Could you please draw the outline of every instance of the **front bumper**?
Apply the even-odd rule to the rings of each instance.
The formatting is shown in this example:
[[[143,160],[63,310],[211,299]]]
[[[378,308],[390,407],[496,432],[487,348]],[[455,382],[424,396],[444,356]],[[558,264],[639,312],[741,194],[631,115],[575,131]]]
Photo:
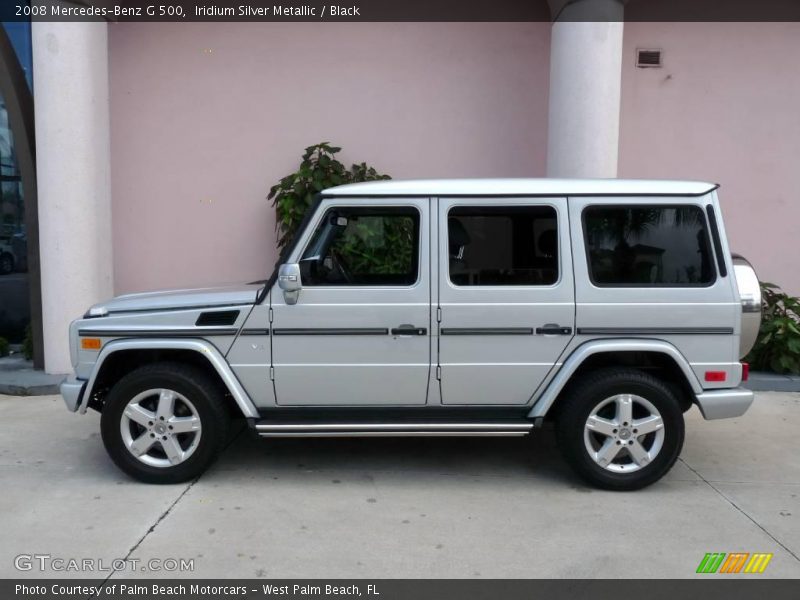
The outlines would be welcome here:
[[[60,392],[69,411],[74,412],[78,411],[85,387],[87,382],[70,375],[60,386]]]
[[[753,391],[743,388],[733,388],[729,389],[710,390],[696,395],[696,401],[704,418],[708,420],[738,417],[744,414],[753,402],[754,396]]]

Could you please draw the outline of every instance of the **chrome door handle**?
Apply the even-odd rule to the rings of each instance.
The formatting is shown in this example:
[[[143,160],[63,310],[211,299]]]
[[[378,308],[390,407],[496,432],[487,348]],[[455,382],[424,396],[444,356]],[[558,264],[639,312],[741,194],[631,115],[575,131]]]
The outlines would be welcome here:
[[[402,324],[397,327],[390,330],[391,335],[396,336],[422,336],[427,334],[427,329],[425,328],[416,327],[410,324]]]
[[[572,327],[563,327],[557,324],[545,324],[544,326],[535,328],[535,333],[538,335],[572,335]]]

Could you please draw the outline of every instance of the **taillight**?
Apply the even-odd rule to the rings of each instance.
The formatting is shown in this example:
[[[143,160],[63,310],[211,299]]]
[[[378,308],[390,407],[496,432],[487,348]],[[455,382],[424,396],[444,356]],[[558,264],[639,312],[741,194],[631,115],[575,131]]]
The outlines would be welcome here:
[[[741,362],[742,372],[741,377],[741,381],[744,382],[748,381],[750,368],[749,367],[749,363],[745,362]]]

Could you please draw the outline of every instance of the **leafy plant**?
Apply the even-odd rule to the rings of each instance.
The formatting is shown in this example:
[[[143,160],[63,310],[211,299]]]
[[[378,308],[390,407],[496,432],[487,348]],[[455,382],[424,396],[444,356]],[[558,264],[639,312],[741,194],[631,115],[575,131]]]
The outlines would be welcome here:
[[[752,350],[745,359],[754,369],[772,371],[778,373],[800,374],[800,298],[794,297],[782,292],[778,286],[771,283],[761,282],[762,298],[762,320],[757,340]]]
[[[391,217],[354,217],[348,227],[352,227],[350,234],[341,236],[333,245],[333,250],[339,254],[353,273],[377,275],[400,275],[411,272],[416,247],[414,221],[411,217],[398,215]]]
[[[354,164],[348,169],[334,157],[342,148],[332,146],[327,141],[306,148],[297,171],[281,178],[279,182],[271,187],[267,199],[272,200],[276,211],[276,229],[279,233],[277,244],[280,249],[290,242],[307,211],[312,204],[316,194],[329,187],[350,183],[375,180],[390,179],[388,175],[381,174],[365,163]]]
[[[3,337],[0,337],[0,357],[4,357],[9,355],[9,343],[7,339]]]
[[[33,356],[33,346],[32,329],[30,323],[26,326],[25,333],[25,337],[22,344],[22,351],[23,355],[26,360],[32,360]]]

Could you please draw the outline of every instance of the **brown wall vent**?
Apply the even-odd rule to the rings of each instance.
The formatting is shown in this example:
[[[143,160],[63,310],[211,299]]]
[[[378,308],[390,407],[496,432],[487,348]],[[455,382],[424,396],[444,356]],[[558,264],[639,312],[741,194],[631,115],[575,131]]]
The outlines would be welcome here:
[[[662,51],[659,49],[637,49],[637,61],[636,66],[640,68],[658,68],[662,67]]]

